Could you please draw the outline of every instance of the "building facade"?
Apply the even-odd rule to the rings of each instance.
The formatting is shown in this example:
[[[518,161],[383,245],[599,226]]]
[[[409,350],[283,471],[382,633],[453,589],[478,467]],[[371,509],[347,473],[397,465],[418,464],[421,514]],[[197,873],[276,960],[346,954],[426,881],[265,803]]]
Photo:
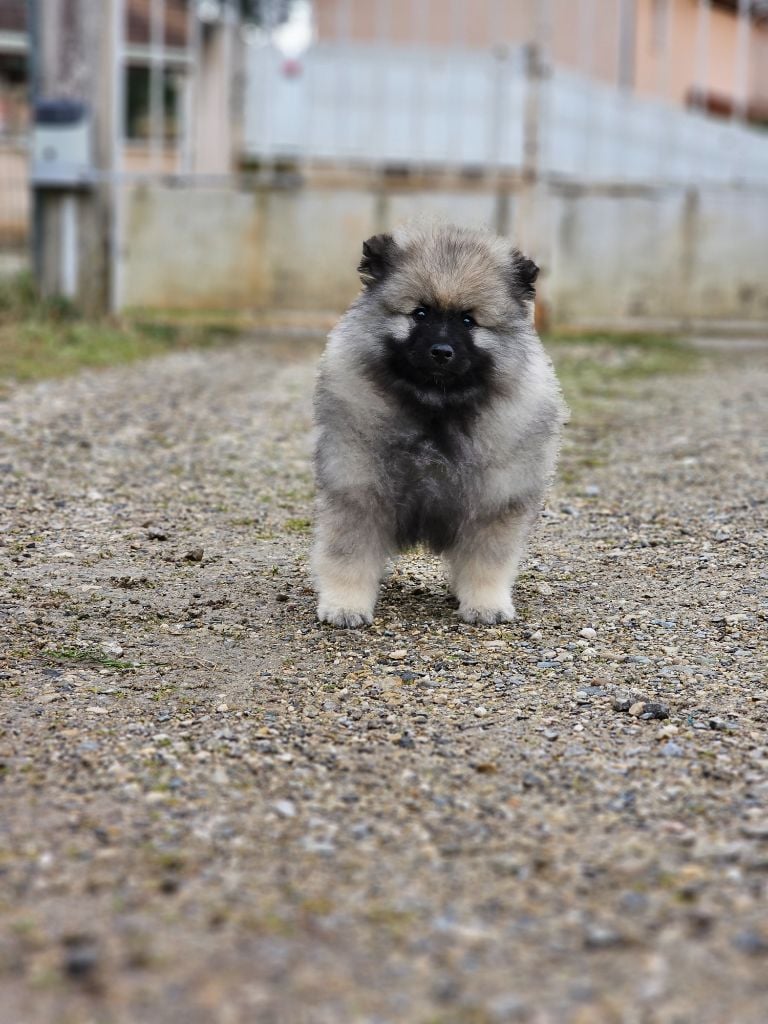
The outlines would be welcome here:
[[[768,123],[768,3],[756,0],[740,5],[738,0],[519,0],[511,4],[502,0],[475,0],[471,3],[449,0],[392,0],[386,3],[353,3],[348,0],[315,0],[318,42],[376,43],[394,46],[423,46],[485,50],[493,47],[522,45],[538,37],[554,64],[651,97],[657,97],[683,107],[701,107],[728,117],[743,104],[743,113],[753,121]]]

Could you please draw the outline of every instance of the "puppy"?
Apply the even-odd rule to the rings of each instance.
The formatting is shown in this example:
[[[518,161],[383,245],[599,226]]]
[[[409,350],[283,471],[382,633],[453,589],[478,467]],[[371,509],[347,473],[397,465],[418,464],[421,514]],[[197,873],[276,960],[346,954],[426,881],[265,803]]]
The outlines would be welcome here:
[[[512,589],[527,540],[538,517],[556,463],[564,408],[554,371],[532,325],[537,266],[505,241],[488,233],[451,226],[421,226],[374,236],[364,243],[359,272],[364,288],[331,333],[320,365],[315,394],[317,512],[312,566],[319,598],[318,619],[337,626],[356,627],[371,623],[380,580],[388,558],[419,543],[443,555],[462,620],[489,625],[514,618]]]

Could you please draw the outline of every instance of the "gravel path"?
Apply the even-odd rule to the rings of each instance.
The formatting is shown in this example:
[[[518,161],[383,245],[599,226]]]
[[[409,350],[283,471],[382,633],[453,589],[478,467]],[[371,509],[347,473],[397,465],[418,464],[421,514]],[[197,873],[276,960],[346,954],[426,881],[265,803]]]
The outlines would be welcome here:
[[[318,627],[305,573],[312,490],[307,457],[313,345],[288,342],[169,357],[148,364],[19,389],[0,403],[0,651],[3,700],[0,877],[2,1024],[142,1024],[530,1022],[534,1024],[764,1024],[768,1016],[768,704],[765,675],[768,349],[712,355],[695,375],[640,386],[611,410],[609,433],[578,417],[570,429],[563,478],[551,500],[518,592],[519,621],[505,628],[459,624],[431,558],[405,558],[385,585],[375,626],[360,633]]]

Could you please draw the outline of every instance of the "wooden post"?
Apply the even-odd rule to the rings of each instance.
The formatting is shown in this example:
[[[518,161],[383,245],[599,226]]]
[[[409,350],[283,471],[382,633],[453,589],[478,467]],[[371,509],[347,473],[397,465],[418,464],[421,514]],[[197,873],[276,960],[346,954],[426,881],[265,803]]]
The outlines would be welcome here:
[[[122,68],[117,67],[115,43],[123,29],[123,0],[102,0],[97,5],[88,0],[31,0],[34,56],[34,100],[67,98],[87,103],[92,122],[93,177],[81,188],[34,187],[35,262],[38,281],[44,295],[62,295],[71,289],[75,303],[89,316],[107,312],[112,304],[114,260],[113,232],[116,189],[114,178],[120,141],[116,97]],[[68,262],[73,231],[76,260],[75,270]]]

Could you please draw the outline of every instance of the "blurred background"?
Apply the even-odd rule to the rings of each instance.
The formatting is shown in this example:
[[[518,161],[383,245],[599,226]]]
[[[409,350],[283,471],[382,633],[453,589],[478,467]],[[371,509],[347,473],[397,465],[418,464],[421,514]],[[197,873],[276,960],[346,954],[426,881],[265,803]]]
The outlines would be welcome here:
[[[549,326],[764,329],[768,314],[768,0],[181,0],[0,0],[0,277],[31,270],[47,296],[63,296],[90,313],[140,309],[323,312],[341,309],[358,290],[354,270],[362,239],[413,215],[435,214],[507,234],[542,265],[539,317]]]

